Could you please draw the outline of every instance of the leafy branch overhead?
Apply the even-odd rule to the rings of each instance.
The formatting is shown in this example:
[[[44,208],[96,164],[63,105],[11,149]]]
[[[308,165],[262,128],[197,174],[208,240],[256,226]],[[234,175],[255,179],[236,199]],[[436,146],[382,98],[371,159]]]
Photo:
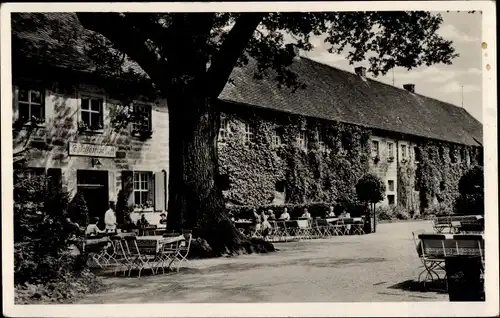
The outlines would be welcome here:
[[[311,37],[322,35],[330,53],[347,53],[347,59],[352,63],[368,60],[370,65],[368,71],[375,75],[384,74],[396,66],[412,69],[419,66],[440,63],[450,64],[457,55],[450,42],[437,34],[443,18],[438,14],[423,12],[277,12],[267,13],[76,13],[83,27],[106,37],[92,36],[89,56],[97,61],[96,65],[107,68],[106,73],[119,69],[120,75],[141,74],[132,68],[127,68],[131,60],[138,64],[160,93],[165,94],[172,88],[182,87],[183,92],[201,92],[210,97],[217,97],[227,82],[234,67],[245,65],[252,59],[257,63],[256,77],[273,76],[279,84],[295,89],[305,86],[289,67],[297,53],[296,48],[305,51],[312,51]]]

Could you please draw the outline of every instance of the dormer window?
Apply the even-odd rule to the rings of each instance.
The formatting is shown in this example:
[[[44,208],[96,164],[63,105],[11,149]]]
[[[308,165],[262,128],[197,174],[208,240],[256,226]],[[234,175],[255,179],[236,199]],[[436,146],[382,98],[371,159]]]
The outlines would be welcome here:
[[[394,159],[394,144],[392,142],[388,142],[387,144],[388,156],[388,161],[393,161]]]
[[[407,159],[407,149],[406,145],[401,145],[401,157],[403,160]]]

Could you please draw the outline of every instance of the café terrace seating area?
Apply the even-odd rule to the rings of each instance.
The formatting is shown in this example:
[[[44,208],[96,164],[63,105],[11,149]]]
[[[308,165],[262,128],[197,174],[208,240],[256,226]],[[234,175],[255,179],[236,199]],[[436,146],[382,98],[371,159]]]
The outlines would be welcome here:
[[[192,234],[189,230],[182,233],[168,233],[164,230],[158,230],[154,227],[150,227],[130,232],[121,232],[119,229],[117,233],[107,234],[101,234],[87,237],[84,244],[84,252],[88,253],[88,265],[92,268],[112,268],[115,275],[120,274],[130,276],[136,271],[139,278],[144,271],[148,271],[153,275],[160,273],[164,274],[173,270],[178,271],[183,264],[188,262],[187,258],[191,244]]]
[[[245,235],[249,237],[260,237],[271,242],[287,242],[305,239],[326,238],[334,236],[347,235],[361,235],[365,234],[365,217],[335,217],[319,218],[312,219],[308,218],[300,218],[288,220],[268,220],[271,227],[267,234],[262,228],[256,227],[251,220],[241,219],[235,221],[235,226]]]
[[[423,231],[416,231],[412,233],[418,257],[421,259],[423,269],[418,276],[418,282],[423,282],[425,288],[426,283],[447,279],[445,266],[446,260],[452,257],[472,258],[476,258],[480,264],[481,270],[481,276],[484,275],[485,262],[484,257],[485,246],[484,231],[484,216],[476,215],[460,216],[454,215],[441,217],[433,219],[433,226],[434,232],[430,233],[426,233]]]

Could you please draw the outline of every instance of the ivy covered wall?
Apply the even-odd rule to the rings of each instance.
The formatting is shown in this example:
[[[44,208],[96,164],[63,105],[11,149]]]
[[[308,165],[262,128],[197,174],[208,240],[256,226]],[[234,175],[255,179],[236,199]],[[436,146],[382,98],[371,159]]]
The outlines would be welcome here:
[[[253,204],[262,205],[272,203],[278,192],[285,191],[285,203],[327,202],[332,203],[344,200],[355,201],[355,184],[360,177],[369,171],[369,148],[368,144],[369,132],[356,126],[293,115],[255,110],[245,108],[237,111],[225,112],[221,116],[228,121],[229,130],[226,139],[218,141],[219,169],[220,174],[228,178],[224,193],[227,201],[236,204]],[[255,129],[255,141],[248,143],[245,139],[245,122]],[[297,138],[301,129],[307,138],[307,147],[300,147]],[[273,144],[273,139],[279,139],[279,145]],[[320,146],[320,138],[324,144]]]
[[[344,201],[356,202],[355,186],[358,179],[368,172],[376,173],[387,185],[388,180],[394,180],[394,191],[386,194],[395,194],[397,205],[419,213],[439,202],[450,206],[458,195],[458,180],[469,168],[481,161],[479,148],[434,141],[381,135],[370,130],[358,126],[245,106],[225,105],[221,107],[221,118],[227,121],[227,129],[222,139],[218,140],[219,172],[223,180],[224,195],[228,203],[239,205],[264,205],[276,202],[276,198],[284,194],[284,203],[300,203],[317,202],[332,203]],[[379,140],[379,157],[375,161],[371,150],[373,140]],[[301,130],[307,137],[307,147],[302,147],[297,139]],[[390,159],[389,151],[384,148],[388,142],[393,143],[394,159]],[[403,159],[401,152],[401,145],[405,146],[406,154]],[[381,204],[387,204],[387,198]]]
[[[475,165],[482,165],[482,161],[480,152],[481,148],[454,144],[442,143],[432,141],[424,144],[419,144],[420,158],[419,163],[415,171],[415,178],[419,192],[420,205],[421,211],[424,211],[433,205],[441,204],[450,208],[455,200],[458,196],[458,184],[461,177],[468,170]]]

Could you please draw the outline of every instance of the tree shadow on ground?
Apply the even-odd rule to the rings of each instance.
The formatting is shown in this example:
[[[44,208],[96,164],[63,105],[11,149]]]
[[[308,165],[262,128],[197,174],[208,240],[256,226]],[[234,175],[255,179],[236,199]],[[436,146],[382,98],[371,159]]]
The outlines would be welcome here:
[[[420,282],[413,280],[407,280],[388,287],[388,289],[397,289],[405,291],[416,292],[434,292],[442,294],[447,294],[447,283],[445,279],[440,279],[429,282],[423,283],[425,282]]]

